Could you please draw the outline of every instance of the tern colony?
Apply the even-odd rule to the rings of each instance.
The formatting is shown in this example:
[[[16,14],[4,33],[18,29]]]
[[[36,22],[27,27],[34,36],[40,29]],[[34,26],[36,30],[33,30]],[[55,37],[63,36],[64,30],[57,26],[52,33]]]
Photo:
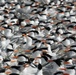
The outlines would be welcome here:
[[[76,75],[76,1],[74,0],[0,0],[0,75],[48,75]]]

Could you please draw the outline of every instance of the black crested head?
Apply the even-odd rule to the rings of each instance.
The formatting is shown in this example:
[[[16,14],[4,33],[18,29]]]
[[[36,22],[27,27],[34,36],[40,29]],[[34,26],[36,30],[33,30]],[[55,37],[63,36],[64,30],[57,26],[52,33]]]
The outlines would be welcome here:
[[[5,71],[5,69],[4,68],[0,68],[0,73],[4,73]]]
[[[15,69],[20,70],[20,66],[11,66],[11,68]]]
[[[10,73],[12,74],[8,74],[11,75],[20,75],[16,73]]]
[[[42,65],[40,64],[38,64],[38,69],[41,70],[42,69]]]
[[[49,27],[45,27],[46,30],[50,31],[51,28]]]
[[[61,71],[57,71],[59,72],[54,73],[54,75],[63,74],[63,72]]]

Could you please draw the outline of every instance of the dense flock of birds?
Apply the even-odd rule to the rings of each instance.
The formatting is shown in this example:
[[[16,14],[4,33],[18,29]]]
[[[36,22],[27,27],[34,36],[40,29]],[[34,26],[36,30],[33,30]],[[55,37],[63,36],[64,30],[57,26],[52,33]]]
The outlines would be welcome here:
[[[0,75],[76,75],[76,0],[0,0]]]

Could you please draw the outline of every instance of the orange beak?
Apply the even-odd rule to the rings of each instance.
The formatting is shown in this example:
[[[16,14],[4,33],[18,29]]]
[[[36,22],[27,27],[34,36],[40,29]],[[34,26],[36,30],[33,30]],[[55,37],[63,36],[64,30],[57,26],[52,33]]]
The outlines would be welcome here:
[[[48,60],[48,62],[53,62],[53,60]]]
[[[32,28],[36,29],[38,26],[33,25]]]
[[[49,12],[47,15],[48,16],[50,16]]]
[[[28,19],[24,21],[28,22],[26,23],[29,23],[31,21]]]
[[[17,53],[18,51],[19,50],[14,50],[14,53]]]
[[[27,67],[29,67],[29,64],[24,64],[25,69]]]
[[[9,71],[4,73],[7,75],[11,74],[11,72]]]
[[[9,66],[5,66],[3,67],[9,69],[11,67]]]
[[[5,30],[5,28],[1,27],[0,26],[0,30]]]
[[[68,52],[70,49],[69,45],[64,51],[64,52]]]
[[[24,26],[20,26],[20,28],[24,28]]]
[[[25,50],[25,52],[31,52],[31,50]]]
[[[36,57],[34,60],[40,59],[42,57]]]
[[[12,59],[11,60],[12,63],[17,61]]]
[[[46,28],[42,28],[39,30],[44,30]]]
[[[47,50],[42,50],[43,53],[47,53]]]
[[[76,30],[76,26],[74,26],[74,30]]]
[[[12,26],[12,23],[7,24],[10,26]]]
[[[19,57],[17,56],[12,57],[15,59],[16,59]]]
[[[40,62],[36,62],[33,64],[38,64]]]
[[[61,70],[66,70],[66,68],[58,68]]]
[[[70,62],[64,62],[64,64],[70,64]]]
[[[70,50],[64,50],[64,52],[68,52]]]
[[[42,40],[40,41],[45,43],[46,41],[47,40]]]
[[[70,75],[68,73],[64,73],[63,75]]]
[[[39,2],[34,3],[37,5],[38,5],[41,3]]]
[[[70,6],[66,6],[66,8],[72,8]]]
[[[23,34],[21,35],[27,37],[27,35],[25,34]]]

